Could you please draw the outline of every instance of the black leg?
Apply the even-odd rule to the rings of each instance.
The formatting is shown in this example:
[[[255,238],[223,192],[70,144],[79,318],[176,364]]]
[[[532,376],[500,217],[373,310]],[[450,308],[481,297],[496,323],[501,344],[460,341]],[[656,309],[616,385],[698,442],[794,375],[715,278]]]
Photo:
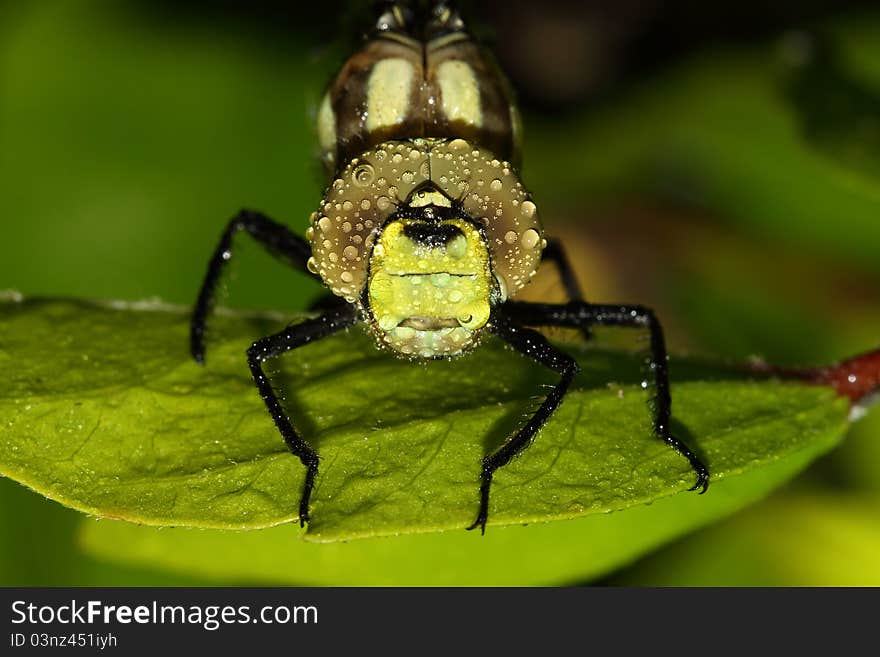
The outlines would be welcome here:
[[[502,310],[514,321],[533,326],[550,326],[577,327],[597,325],[647,328],[650,333],[651,356],[649,365],[653,374],[655,390],[654,417],[654,434],[686,458],[697,476],[697,481],[690,490],[701,489],[702,494],[708,489],[709,471],[699,458],[680,440],[672,435],[670,427],[671,413],[671,403],[666,346],[662,328],[653,311],[643,306],[615,305],[596,305],[580,302],[565,304],[542,304],[511,301],[502,306]]]
[[[545,337],[536,331],[518,326],[500,315],[492,320],[492,331],[520,352],[561,375],[560,381],[552,388],[532,417],[494,452],[483,459],[482,464],[480,495],[480,507],[476,520],[468,529],[480,528],[484,534],[488,515],[490,487],[494,471],[505,465],[515,456],[524,450],[555,410],[562,399],[579,368],[577,362],[570,356],[549,344]]]
[[[233,237],[243,229],[274,254],[295,267],[307,271],[306,264],[311,254],[310,246],[307,241],[293,234],[290,230],[260,213],[248,210],[241,210],[228,224],[212,256],[195,305],[191,321],[190,338],[190,347],[193,358],[200,363],[204,363],[205,353],[205,330],[207,318],[213,304],[216,287],[225,264],[231,258]]]
[[[565,250],[560,241],[556,238],[548,237],[546,246],[542,254],[542,259],[555,264],[569,301],[585,301],[580,286]],[[588,340],[593,336],[589,326],[581,326],[580,330],[585,339]]]
[[[258,340],[247,350],[247,357],[253,378],[273,420],[291,452],[298,457],[307,469],[306,479],[300,503],[299,514],[301,527],[309,520],[308,510],[310,497],[318,468],[319,456],[299,435],[286,415],[280,402],[262,368],[262,363],[269,359],[318,339],[326,337],[353,324],[357,317],[355,307],[349,304],[327,312],[321,316],[287,328],[279,333]]]

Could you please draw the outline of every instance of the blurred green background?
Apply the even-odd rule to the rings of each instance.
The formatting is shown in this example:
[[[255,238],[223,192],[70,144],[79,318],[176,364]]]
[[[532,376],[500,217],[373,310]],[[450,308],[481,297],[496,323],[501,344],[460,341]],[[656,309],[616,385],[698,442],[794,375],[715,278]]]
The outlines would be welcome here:
[[[868,2],[721,2],[706,6],[697,2],[537,3],[499,1],[471,5],[481,33],[492,45],[523,101],[525,118],[524,178],[532,188],[548,230],[565,238],[589,299],[654,305],[666,324],[672,353],[695,352],[736,361],[756,354],[779,364],[817,365],[880,346],[880,13]],[[226,220],[241,206],[257,208],[302,232],[323,188],[312,121],[323,86],[350,45],[368,3],[191,2],[48,1],[0,3],[0,190],[3,236],[0,252],[0,286],[30,295],[131,299],[154,297],[180,304],[192,303],[210,252]],[[769,499],[677,542],[602,581],[609,584],[880,585],[880,413],[874,411],[854,426],[845,444]],[[0,479],[0,585],[216,584],[224,582],[106,563],[86,553],[78,536],[87,518]],[[229,305],[301,311],[321,290],[242,239],[229,283]],[[540,275],[530,294],[545,298],[560,292],[553,276]]]

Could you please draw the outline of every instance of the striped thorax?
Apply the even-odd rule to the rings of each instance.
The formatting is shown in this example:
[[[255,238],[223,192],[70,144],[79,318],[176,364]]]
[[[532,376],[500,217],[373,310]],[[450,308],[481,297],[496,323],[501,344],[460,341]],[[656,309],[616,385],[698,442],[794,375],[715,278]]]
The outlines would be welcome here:
[[[318,112],[318,130],[323,159],[329,173],[370,147],[384,141],[420,137],[461,137],[491,150],[500,159],[518,162],[519,118],[508,83],[488,52],[470,37],[457,13],[441,6],[427,22],[414,21],[399,5],[380,17],[371,36],[360,50],[348,59],[327,89]]]

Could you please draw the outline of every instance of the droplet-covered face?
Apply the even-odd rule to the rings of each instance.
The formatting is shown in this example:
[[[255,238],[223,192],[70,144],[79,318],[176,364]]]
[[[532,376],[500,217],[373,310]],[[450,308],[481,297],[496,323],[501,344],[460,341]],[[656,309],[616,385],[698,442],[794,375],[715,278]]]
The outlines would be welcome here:
[[[380,341],[400,354],[416,357],[431,358],[454,356],[473,346],[490,318],[492,294],[497,294],[491,270],[488,250],[482,234],[474,224],[460,216],[434,221],[408,217],[391,220],[385,227],[372,250],[368,288],[369,312],[373,329]],[[429,217],[432,209],[425,208]]]
[[[460,218],[476,225],[489,251],[493,277],[500,287],[500,302],[513,297],[535,274],[545,242],[537,209],[509,162],[499,160],[490,152],[460,139],[415,139],[385,142],[359,155],[339,171],[329,187],[318,211],[313,213],[306,234],[312,249],[309,270],[320,276],[331,291],[352,303],[359,303],[368,281],[373,247],[388,221],[403,214],[412,218],[434,206],[436,218]]]
[[[457,355],[475,345],[488,321],[490,309],[513,297],[535,274],[545,243],[536,207],[509,162],[498,160],[493,154],[462,139],[417,139],[384,142],[356,157],[338,172],[306,232],[312,249],[308,269],[321,277],[331,292],[362,308],[381,343],[406,356],[431,358]]]

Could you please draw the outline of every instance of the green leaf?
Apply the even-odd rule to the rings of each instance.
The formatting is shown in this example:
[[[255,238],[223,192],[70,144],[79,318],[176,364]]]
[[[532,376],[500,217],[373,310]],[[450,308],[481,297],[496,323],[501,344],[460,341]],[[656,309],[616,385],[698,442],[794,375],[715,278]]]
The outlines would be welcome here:
[[[0,401],[0,471],[57,501],[95,515],[157,525],[229,528],[261,528],[294,520],[305,471],[297,459],[287,452],[251,383],[242,352],[252,339],[282,327],[280,319],[222,314],[216,318],[206,368],[192,363],[187,354],[187,312],[148,305],[103,305],[66,301],[12,301],[0,305],[3,328],[0,356],[10,380]],[[358,329],[317,342],[275,361],[274,381],[302,432],[323,457],[307,538],[322,541],[463,528],[475,516],[480,458],[513,430],[543,383],[553,382],[553,375],[491,341],[467,357],[450,362],[415,363],[398,360],[375,348],[370,337]],[[641,389],[640,358],[628,353],[578,350],[584,370],[557,413],[523,456],[496,474],[490,524],[517,524],[576,517],[634,507],[685,490],[694,480],[686,461],[651,436],[646,392]],[[729,372],[677,360],[673,364],[676,429],[705,457],[714,475],[713,499],[724,480],[781,460],[822,453],[844,434],[848,406],[827,388],[738,380]]]
[[[687,586],[880,586],[880,525],[877,521],[880,499],[876,494],[832,492],[806,489],[777,494],[756,508],[747,509],[724,522],[696,534],[685,543],[652,555],[612,582],[619,585]]]
[[[353,586],[512,586],[557,585],[589,581],[612,572],[672,540],[759,499],[802,468],[826,447],[820,440],[810,448],[715,483],[707,495],[683,494],[662,498],[649,505],[636,505],[619,512],[588,515],[562,522],[490,527],[485,536],[459,530],[430,534],[405,534],[344,542],[316,543],[298,540],[297,532],[287,525],[259,531],[232,531],[154,528],[120,522],[84,520],[79,541],[86,553],[112,563],[162,569],[183,576],[208,578],[227,585],[244,583]]]

